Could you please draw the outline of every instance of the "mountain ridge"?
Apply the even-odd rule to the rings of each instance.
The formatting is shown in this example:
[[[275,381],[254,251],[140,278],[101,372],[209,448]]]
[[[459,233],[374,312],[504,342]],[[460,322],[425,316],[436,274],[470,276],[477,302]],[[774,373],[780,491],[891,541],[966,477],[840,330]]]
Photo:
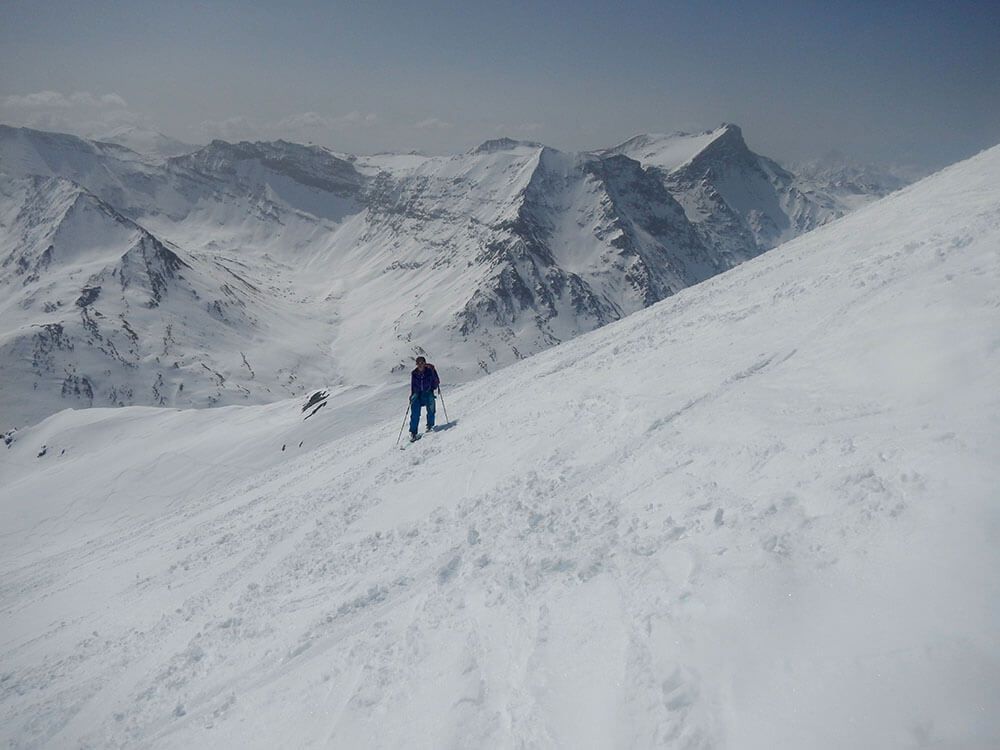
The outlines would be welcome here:
[[[697,135],[722,143],[702,150],[670,174],[613,150],[572,154],[530,142],[497,139],[467,153],[440,157],[408,155],[353,156],[285,141],[229,143],[217,140],[191,153],[156,162],[122,147],[25,129],[0,128],[0,170],[13,177],[43,174],[71,180],[191,262],[214,303],[190,299],[209,314],[187,338],[209,343],[215,335],[233,345],[199,346],[184,357],[205,367],[183,369],[186,386],[175,382],[176,405],[226,404],[299,394],[310,387],[303,373],[329,372],[340,385],[376,385],[396,377],[414,354],[427,353],[446,363],[455,383],[475,378],[636,311],[763,252],[762,237],[805,230],[834,214],[799,192],[794,207],[806,218],[791,220],[775,198],[767,211],[731,205],[751,163],[753,180],[773,191],[770,180],[789,176],[750,152],[735,125]],[[71,309],[86,284],[39,277],[31,281],[35,296],[50,296],[34,308]],[[21,309],[7,326],[67,324],[58,314]],[[94,391],[119,394],[136,373],[100,372],[87,376],[108,384]],[[149,370],[145,383],[130,386],[128,403],[148,403],[162,375]],[[224,308],[242,309],[244,346],[237,346]],[[277,339],[290,361],[282,366],[264,352],[247,352]],[[162,325],[133,331],[151,347],[162,334]],[[13,387],[34,390],[50,380],[50,372]],[[268,361],[268,367],[244,365],[247,358]],[[89,344],[83,339],[71,350],[78,357]],[[7,255],[24,254],[13,239]],[[224,281],[235,272],[241,282]],[[704,173],[725,178],[705,181]]]

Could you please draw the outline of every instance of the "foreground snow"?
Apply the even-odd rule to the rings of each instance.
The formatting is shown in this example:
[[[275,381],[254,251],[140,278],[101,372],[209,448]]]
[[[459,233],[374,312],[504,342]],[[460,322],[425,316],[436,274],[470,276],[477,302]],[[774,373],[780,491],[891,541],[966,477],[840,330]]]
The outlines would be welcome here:
[[[23,432],[1,456],[4,530],[0,592],[0,737],[14,747],[735,747],[990,747],[1000,742],[994,696],[1000,693],[997,488],[1000,484],[1000,345],[1000,152],[996,148],[647,310],[445,395],[454,425],[400,451],[393,448],[403,404],[400,393],[341,394],[307,421],[298,402],[200,412],[130,409],[62,413]]]

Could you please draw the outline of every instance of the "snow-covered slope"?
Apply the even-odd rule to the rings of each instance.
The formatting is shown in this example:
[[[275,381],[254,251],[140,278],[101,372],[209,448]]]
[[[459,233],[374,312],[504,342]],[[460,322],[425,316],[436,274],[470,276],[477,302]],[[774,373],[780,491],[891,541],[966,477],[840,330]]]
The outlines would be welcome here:
[[[501,141],[488,143],[468,154],[430,159],[399,176],[383,173],[375,182],[364,219],[337,233],[330,251],[315,265],[352,280],[339,299],[344,319],[342,340],[358,353],[359,362],[378,363],[383,371],[404,366],[406,350],[392,343],[399,340],[433,354],[466,378],[478,371],[488,372],[644,307],[725,267],[702,245],[674,200],[633,161],[617,158],[603,159],[567,154],[534,144]],[[371,305],[373,300],[396,300],[405,292],[402,304]]]
[[[326,408],[294,402],[193,412],[140,409],[66,411],[13,436],[0,461],[2,483],[0,736],[13,747],[702,747],[706,748],[991,747],[1000,743],[1000,721],[989,700],[1000,691],[997,488],[1000,484],[1000,347],[1000,148],[995,148],[639,313],[446,394],[450,425],[399,452],[393,446],[404,401],[399,393],[373,399],[384,419],[342,390]]]
[[[665,186],[684,207],[688,217],[699,229],[706,243],[741,258],[750,257],[841,216],[902,186],[902,182],[865,182],[860,179],[846,185],[842,173],[813,167],[801,176],[750,150],[738,126],[725,124],[716,129],[697,134],[675,133],[668,135],[645,134],[637,136],[608,151],[635,158],[661,178]]]
[[[624,155],[639,161],[644,166],[670,172],[686,164],[725,133],[728,126],[723,124],[720,128],[699,133],[688,133],[679,131],[668,134],[639,134],[608,150],[609,152]]]
[[[162,168],[149,162],[147,158],[123,146],[115,144],[87,140],[76,136],[0,125],[0,173],[12,177],[40,176],[62,178],[77,183],[132,218],[142,208],[169,212],[175,201],[155,191]]]
[[[0,246],[10,249],[0,262],[0,400],[4,427],[23,425],[63,408],[142,403],[157,405],[209,405],[236,400],[270,401],[301,389],[292,387],[300,375],[310,383],[323,382],[331,362],[324,343],[332,335],[329,321],[302,313],[297,303],[284,301],[275,289],[247,279],[246,263],[223,254],[195,255],[157,237],[78,185],[60,178],[30,177],[10,179],[0,175]]]

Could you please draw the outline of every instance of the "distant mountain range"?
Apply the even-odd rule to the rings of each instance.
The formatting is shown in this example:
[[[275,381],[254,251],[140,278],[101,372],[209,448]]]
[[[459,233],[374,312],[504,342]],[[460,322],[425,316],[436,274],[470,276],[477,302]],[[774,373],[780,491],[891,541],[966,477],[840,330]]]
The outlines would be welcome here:
[[[200,149],[142,132],[121,132],[113,143],[0,125],[0,428],[33,422],[64,407],[136,404],[194,406],[268,401],[326,383],[379,385],[402,376],[413,354],[426,353],[452,382],[470,379],[637,311],[894,190],[903,183],[890,175],[817,168],[794,173],[749,149],[738,126],[727,125],[701,134],[639,135],[612,149],[569,154],[535,143],[499,138],[461,155],[434,157],[409,154],[350,155],[287,142],[213,142]]]
[[[183,142],[156,131],[135,126],[123,126],[97,136],[94,140],[112,143],[126,147],[141,154],[163,159],[190,153],[199,150],[199,146]]]

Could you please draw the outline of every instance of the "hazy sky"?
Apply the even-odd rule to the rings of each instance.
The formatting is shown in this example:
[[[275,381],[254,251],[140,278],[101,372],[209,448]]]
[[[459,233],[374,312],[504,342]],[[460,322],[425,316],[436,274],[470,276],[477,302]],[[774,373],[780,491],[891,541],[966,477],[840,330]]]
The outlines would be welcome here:
[[[835,148],[859,160],[939,166],[1000,142],[1000,1],[730,2],[412,2],[188,2],[184,0],[113,2],[3,0],[0,16],[0,122],[96,134],[124,123],[139,123],[185,140],[286,137],[355,152],[410,149],[453,153],[503,133],[574,151],[612,145],[636,133],[707,129],[725,121],[740,124],[752,149],[782,159],[805,159]]]

